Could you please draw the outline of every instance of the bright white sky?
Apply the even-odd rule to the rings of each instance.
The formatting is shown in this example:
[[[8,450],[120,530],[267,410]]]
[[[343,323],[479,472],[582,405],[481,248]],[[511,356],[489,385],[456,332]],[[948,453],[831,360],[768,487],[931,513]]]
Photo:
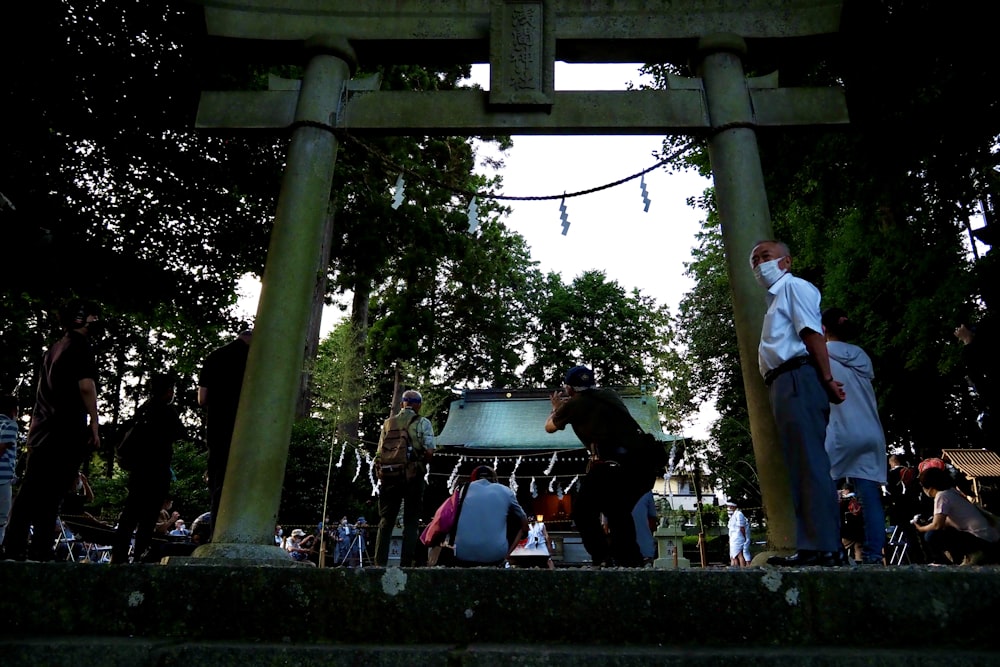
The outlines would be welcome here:
[[[570,224],[568,235],[563,236],[558,200],[506,202],[514,211],[505,221],[508,227],[522,235],[531,247],[532,258],[538,260],[543,271],[558,271],[567,282],[586,270],[599,269],[627,289],[637,288],[675,311],[681,297],[692,285],[682,272],[705,214],[686,205],[687,198],[700,195],[711,182],[693,172],[670,173],[660,168],[645,175],[646,190],[651,201],[648,212],[644,212],[639,178],[596,193],[566,199],[566,210]],[[514,136],[514,146],[504,159],[503,194],[517,196],[541,196],[588,190],[632,176],[656,163],[653,152],[662,150],[663,136]],[[569,65],[557,61],[555,78],[556,90],[624,90],[629,82],[640,84],[639,65]],[[489,65],[474,65],[472,80],[489,89]]]
[[[687,198],[700,195],[711,182],[693,172],[670,173],[660,168],[644,176],[651,205],[645,213],[639,178],[609,189],[565,200],[570,227],[567,235],[563,237],[558,200],[505,202],[514,210],[504,223],[524,237],[543,271],[558,271],[567,282],[588,269],[600,269],[628,290],[637,288],[675,311],[681,297],[692,285],[682,272],[705,214],[686,205]],[[654,151],[662,151],[663,136],[514,136],[513,147],[504,158],[503,194],[515,196],[542,196],[592,189],[633,175],[655,164]],[[624,90],[629,82],[640,84],[638,65],[618,64],[592,65],[571,65],[556,63],[555,83],[558,90]],[[473,67],[473,81],[489,88],[489,67],[482,65]]]
[[[689,260],[705,212],[688,207],[686,199],[700,195],[711,182],[693,172],[670,173],[660,168],[644,176],[650,203],[649,212],[644,212],[639,179],[599,192],[565,200],[570,227],[567,236],[563,236],[558,201],[507,201],[513,212],[503,222],[525,238],[542,272],[557,271],[567,283],[586,270],[599,269],[627,290],[635,288],[675,311],[683,294],[691,288],[691,281],[683,275],[685,262]],[[504,157],[502,194],[517,196],[541,196],[591,189],[635,174],[655,164],[653,152],[662,150],[663,136],[513,136],[513,146]],[[573,65],[556,62],[555,81],[556,90],[624,90],[629,82],[641,84],[637,64]],[[704,439],[715,411],[708,406],[683,435]],[[259,288],[252,279],[242,285],[243,307],[249,315],[255,314]],[[474,65],[472,80],[489,89],[488,65]],[[324,333],[330,330],[341,314],[330,308],[324,319]],[[484,146],[481,157],[489,154]]]
[[[651,205],[645,213],[639,178],[602,191],[565,200],[570,228],[563,237],[558,200],[503,202],[513,209],[504,224],[525,238],[542,271],[557,271],[567,283],[586,270],[599,269],[627,290],[635,288],[676,312],[681,298],[693,285],[683,273],[705,214],[687,205],[687,198],[700,196],[712,182],[692,171],[671,173],[659,168],[644,176]],[[654,151],[662,151],[663,136],[513,136],[513,146],[504,157],[502,195],[541,196],[586,190],[629,177],[655,164]],[[641,78],[636,64],[570,65],[557,61],[555,73],[556,90],[625,90],[628,84],[649,83]],[[717,417],[713,406],[705,406],[682,435],[705,439],[710,421]],[[472,80],[489,89],[489,66],[474,65]]]

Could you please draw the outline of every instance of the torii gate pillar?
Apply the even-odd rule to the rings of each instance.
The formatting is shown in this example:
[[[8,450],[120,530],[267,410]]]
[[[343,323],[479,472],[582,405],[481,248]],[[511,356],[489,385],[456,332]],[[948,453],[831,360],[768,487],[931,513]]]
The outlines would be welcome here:
[[[356,67],[354,51],[345,38],[323,36],[310,39],[305,46],[311,55],[298,96],[292,134],[263,278],[254,331],[218,516],[213,518],[213,541],[194,550],[197,558],[239,558],[283,564],[292,563],[285,552],[273,544],[288,448],[305,358],[305,345],[316,273],[322,268],[320,257],[339,142],[333,132],[348,80]]]
[[[781,550],[795,549],[796,532],[794,512],[787,500],[790,496],[789,480],[770,406],[769,395],[758,371],[757,351],[765,310],[764,296],[752,276],[748,261],[754,244],[773,235],[755,129],[753,109],[742,62],[746,49],[745,41],[738,35],[718,34],[700,38],[698,45],[701,75],[712,128],[709,149],[730,285],[732,291],[737,338],[752,437],[763,501],[767,516],[769,545]]]

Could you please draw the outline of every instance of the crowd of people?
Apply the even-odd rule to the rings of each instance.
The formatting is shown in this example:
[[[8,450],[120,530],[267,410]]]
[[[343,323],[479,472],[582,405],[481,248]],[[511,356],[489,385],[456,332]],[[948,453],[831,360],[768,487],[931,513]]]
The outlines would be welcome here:
[[[766,310],[758,350],[759,370],[768,388],[771,407],[789,477],[790,503],[795,513],[795,553],[768,557],[768,564],[776,566],[833,566],[845,563],[848,548],[859,565],[881,565],[886,562],[886,523],[882,488],[891,488],[885,441],[872,384],[873,364],[865,350],[850,342],[858,333],[845,310],[837,308],[820,309],[821,294],[815,286],[791,273],[792,257],[787,245],[774,239],[757,242],[750,255],[750,266],[759,285],[765,290]],[[919,472],[918,482],[924,494],[935,501],[928,520],[906,519],[914,528],[905,532],[902,539],[909,537],[912,554],[927,553],[929,563],[971,563],[996,558],[1000,535],[991,514],[951,490],[956,483],[953,475],[933,467]],[[903,519],[895,507],[890,517],[898,527]],[[961,326],[955,334],[966,343],[967,331]],[[983,388],[988,385],[979,372],[976,377]],[[948,550],[933,546],[947,543]]]
[[[795,553],[769,557],[768,565],[840,565],[848,552],[859,565],[886,563],[886,515],[911,548],[911,558],[934,563],[980,562],[995,558],[1000,537],[995,518],[970,501],[953,473],[934,465],[915,473],[897,457],[885,460],[886,442],[877,410],[872,359],[852,341],[858,332],[845,309],[820,309],[820,293],[812,284],[791,274],[791,252],[782,241],[761,241],[754,246],[749,263],[768,303],[757,353],[789,477],[790,505],[795,511]],[[25,444],[29,455],[21,480],[16,479],[19,438],[15,397],[0,395],[0,555],[10,559],[53,560],[57,544],[78,542],[72,531],[105,530],[112,564],[159,560],[213,540],[252,333],[249,329],[206,356],[199,377],[197,398],[206,425],[208,453],[206,479],[211,506],[189,525],[169,505],[173,443],[188,437],[173,403],[177,379],[168,374],[151,374],[145,385],[146,399],[136,410],[115,453],[127,477],[127,498],[115,525],[107,525],[86,513],[89,485],[79,466],[101,445],[93,342],[104,329],[98,305],[82,301],[63,312],[65,335],[45,353]],[[368,554],[369,529],[364,517],[331,525],[325,520],[312,532],[297,527],[286,536],[277,526],[274,543],[297,562],[319,564],[329,557],[335,565],[389,564],[391,548],[401,567],[445,560],[457,565],[502,565],[525,539],[537,547],[539,529],[489,466],[479,466],[439,509],[427,531],[420,536],[427,468],[436,448],[432,424],[421,412],[423,397],[409,389],[401,394],[399,410],[384,422],[374,462],[380,484],[373,556]],[[552,410],[542,427],[550,434],[570,426],[591,457],[573,502],[572,519],[595,566],[642,567],[653,561],[656,513],[651,490],[662,463],[662,446],[651,444],[616,392],[598,386],[592,369],[576,365],[566,372],[561,389],[550,395]],[[729,505],[730,563],[736,567],[749,564],[750,527],[739,507]],[[970,361],[982,345],[964,325],[955,330]],[[402,537],[397,543],[392,532],[402,515]],[[989,392],[988,379],[977,373],[976,385]]]

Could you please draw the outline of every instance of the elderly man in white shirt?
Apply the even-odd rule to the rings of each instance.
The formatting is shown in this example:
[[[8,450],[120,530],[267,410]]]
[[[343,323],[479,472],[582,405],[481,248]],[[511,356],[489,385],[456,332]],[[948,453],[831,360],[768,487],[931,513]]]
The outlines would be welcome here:
[[[820,294],[814,285],[789,273],[792,261],[788,247],[782,241],[766,240],[755,244],[750,257],[750,264],[757,282],[766,290],[767,311],[764,319],[758,353],[760,371],[768,387],[771,405],[789,475],[791,499],[796,518],[796,553],[790,556],[772,556],[767,564],[779,566],[837,565],[841,563],[838,506],[835,485],[830,476],[830,462],[824,445],[831,403],[841,403],[845,398],[842,383],[833,378],[821,321]]]

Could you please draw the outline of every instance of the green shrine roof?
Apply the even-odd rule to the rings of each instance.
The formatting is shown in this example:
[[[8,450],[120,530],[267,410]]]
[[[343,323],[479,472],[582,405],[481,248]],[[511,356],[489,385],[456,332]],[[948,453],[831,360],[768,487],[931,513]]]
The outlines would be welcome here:
[[[550,450],[567,449],[578,449],[583,446],[570,428],[551,434],[545,432],[544,425],[551,411],[550,392],[538,390],[516,390],[493,389],[489,390],[468,390],[451,404],[446,424],[436,439],[436,445],[480,449]],[[632,415],[645,431],[666,442],[682,438],[664,433],[660,425],[656,398],[633,388],[613,388],[620,396]]]

